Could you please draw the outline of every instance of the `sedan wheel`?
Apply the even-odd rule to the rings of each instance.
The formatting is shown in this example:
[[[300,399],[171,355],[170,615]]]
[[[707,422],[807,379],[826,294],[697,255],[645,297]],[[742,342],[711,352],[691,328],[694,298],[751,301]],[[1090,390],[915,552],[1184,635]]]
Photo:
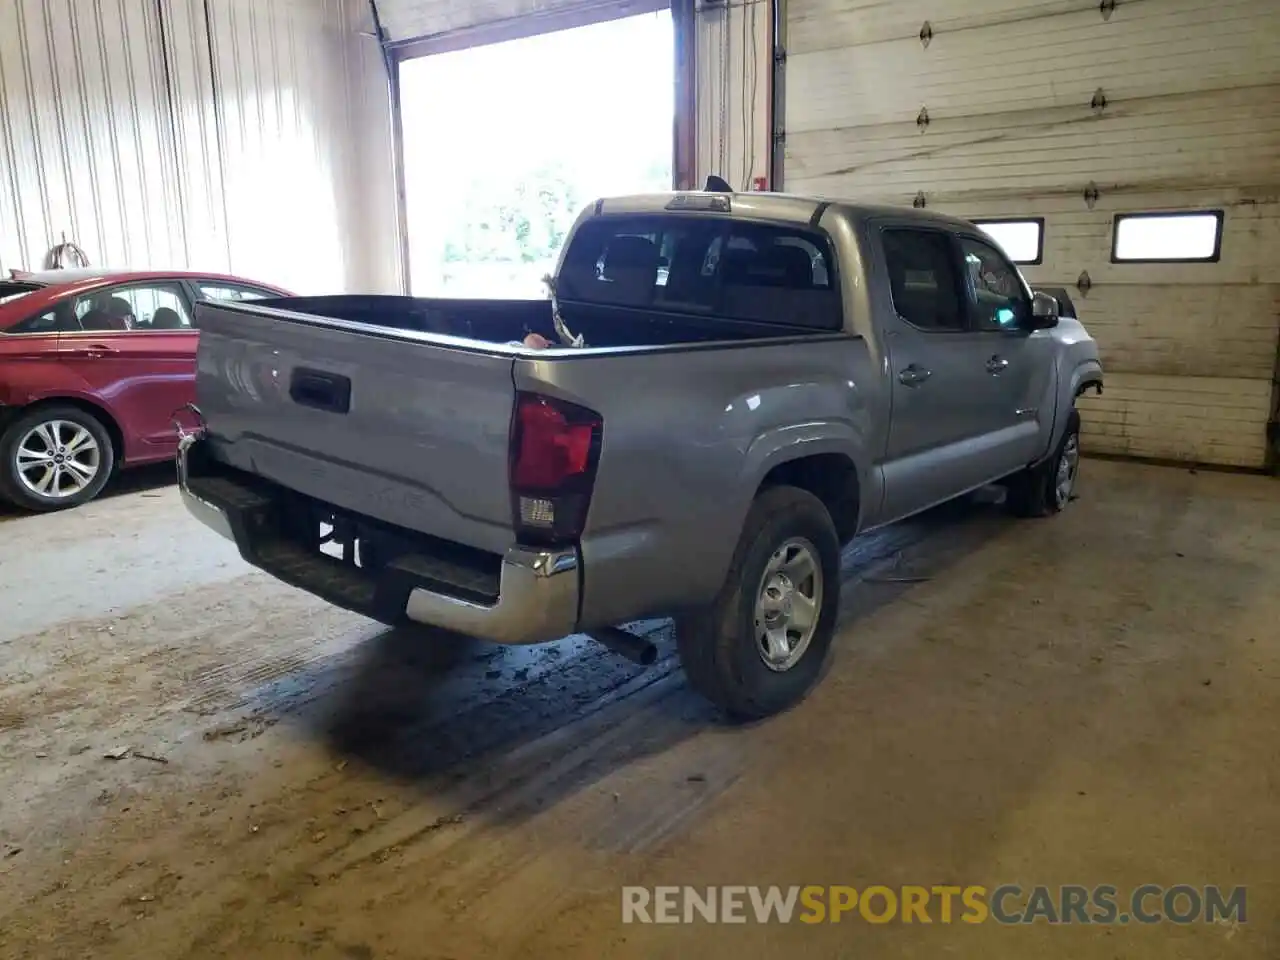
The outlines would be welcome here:
[[[103,460],[101,447],[89,430],[80,424],[64,420],[49,420],[34,426],[22,437],[17,446],[15,467],[20,481],[25,488],[38,496],[59,499],[74,497],[93,484],[101,472]]]
[[[38,511],[59,510],[77,506],[97,496],[110,478],[115,462],[115,451],[108,430],[97,417],[78,407],[57,405],[35,409],[11,421],[0,435],[0,494],[22,507]]]

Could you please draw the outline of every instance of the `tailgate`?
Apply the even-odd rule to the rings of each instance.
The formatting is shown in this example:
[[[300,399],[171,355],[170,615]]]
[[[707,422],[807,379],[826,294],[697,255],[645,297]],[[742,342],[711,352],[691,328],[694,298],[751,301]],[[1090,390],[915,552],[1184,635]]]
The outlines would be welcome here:
[[[201,303],[196,308],[200,338],[197,363],[196,397],[219,460],[335,506],[416,531],[496,553],[502,553],[513,541],[508,475],[508,437],[514,397],[511,355],[435,335],[302,315],[262,306]]]

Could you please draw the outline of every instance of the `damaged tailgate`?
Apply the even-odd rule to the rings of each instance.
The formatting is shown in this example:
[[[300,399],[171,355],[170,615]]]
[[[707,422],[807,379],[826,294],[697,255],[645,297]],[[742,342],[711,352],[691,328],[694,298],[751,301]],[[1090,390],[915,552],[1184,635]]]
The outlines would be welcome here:
[[[258,304],[198,304],[199,340],[196,395],[217,459],[343,509],[415,531],[497,554],[513,542],[508,475],[508,439],[514,396],[511,352],[430,334],[306,315]]]

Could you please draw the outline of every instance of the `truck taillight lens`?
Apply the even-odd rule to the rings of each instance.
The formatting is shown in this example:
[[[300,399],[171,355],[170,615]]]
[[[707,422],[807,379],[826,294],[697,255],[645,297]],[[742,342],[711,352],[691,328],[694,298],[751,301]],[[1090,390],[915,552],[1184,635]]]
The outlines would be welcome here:
[[[602,435],[602,418],[595,412],[567,402],[536,394],[518,393],[511,437],[510,481],[515,527],[522,538],[540,542],[552,542],[576,539],[582,532],[594,482]]]

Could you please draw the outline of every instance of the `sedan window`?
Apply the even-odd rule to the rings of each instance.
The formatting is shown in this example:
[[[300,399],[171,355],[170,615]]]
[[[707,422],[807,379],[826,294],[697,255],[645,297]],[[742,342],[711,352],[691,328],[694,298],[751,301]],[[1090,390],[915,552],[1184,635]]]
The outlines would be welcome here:
[[[206,283],[202,282],[197,285],[201,295],[207,299],[214,300],[238,302],[272,298],[278,295],[268,292],[253,288],[223,283]]]
[[[42,285],[38,283],[22,281],[0,282],[0,304],[4,304],[18,299],[31,292],[42,289]]]
[[[74,314],[65,302],[39,315],[26,317],[3,331],[7,334],[44,334],[79,331],[80,326]]]
[[[171,331],[192,329],[192,324],[185,300],[177,286],[169,283],[156,284],[143,284],[95,291],[76,300],[74,312],[82,329],[86,331]]]

